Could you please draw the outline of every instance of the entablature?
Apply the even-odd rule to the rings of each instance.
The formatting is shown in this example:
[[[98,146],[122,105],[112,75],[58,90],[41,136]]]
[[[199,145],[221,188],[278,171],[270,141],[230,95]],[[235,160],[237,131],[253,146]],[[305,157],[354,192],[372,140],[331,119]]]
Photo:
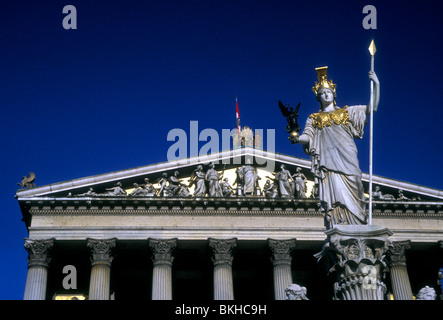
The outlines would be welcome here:
[[[19,202],[24,212],[31,214],[95,214],[99,213],[118,214],[158,214],[166,211],[172,214],[212,214],[223,212],[233,214],[241,214],[246,212],[259,214],[259,212],[277,214],[292,213],[296,215],[316,215],[321,214],[319,200],[307,198],[303,199],[279,199],[269,199],[261,197],[246,197],[216,198],[204,197],[200,198],[146,197],[66,197],[62,198],[50,197],[31,197],[29,198],[21,198]],[[374,216],[379,216],[413,218],[413,217],[443,219],[443,201],[387,201],[373,201]]]

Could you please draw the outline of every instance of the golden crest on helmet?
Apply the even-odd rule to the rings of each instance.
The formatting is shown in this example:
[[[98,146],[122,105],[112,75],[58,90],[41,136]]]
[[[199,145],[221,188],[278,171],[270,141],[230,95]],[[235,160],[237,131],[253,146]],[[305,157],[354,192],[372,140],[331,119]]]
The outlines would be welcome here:
[[[312,87],[313,92],[317,95],[317,94],[320,90],[324,88],[330,88],[335,95],[336,85],[332,81],[327,79],[327,71],[328,67],[324,65],[324,67],[315,68],[317,74],[318,82],[315,82],[315,84],[313,88]]]

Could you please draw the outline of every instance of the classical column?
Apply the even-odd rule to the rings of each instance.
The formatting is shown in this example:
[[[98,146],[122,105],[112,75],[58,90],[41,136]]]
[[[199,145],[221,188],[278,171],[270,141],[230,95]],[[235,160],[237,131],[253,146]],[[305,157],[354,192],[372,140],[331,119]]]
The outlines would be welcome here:
[[[234,298],[233,286],[232,269],[232,263],[233,259],[232,250],[236,246],[237,238],[225,239],[217,239],[209,238],[209,245],[212,249],[213,253],[212,259],[214,266],[214,300],[233,300]]]
[[[173,252],[177,245],[177,238],[162,240],[149,238],[148,240],[149,246],[153,253],[152,259],[153,263],[153,271],[152,294],[152,300],[172,300],[172,272]]]
[[[110,300],[110,279],[111,265],[113,258],[112,251],[116,245],[116,238],[99,240],[101,239],[95,239],[87,238],[87,246],[91,251],[91,272],[89,292],[89,300]]]
[[[48,269],[51,258],[49,254],[54,244],[54,238],[50,238],[52,239],[38,240],[25,239],[25,243],[24,246],[28,253],[28,270],[25,291],[24,296],[24,300],[46,300],[46,294]]]
[[[268,243],[272,253],[271,256],[271,260],[273,264],[274,286],[274,294],[275,300],[286,300],[286,295],[285,290],[289,285],[293,283],[291,267],[292,256],[291,256],[296,244],[296,239],[280,240],[268,239]]]
[[[440,267],[438,271],[438,278],[437,283],[439,287],[440,299],[441,300],[443,300],[443,267],[441,263],[442,263],[440,258]],[[443,248],[443,240],[439,240],[438,243],[438,245],[441,247],[439,248]]]
[[[406,249],[410,249],[410,239],[405,241],[392,242],[392,247],[388,250],[387,255],[387,262],[390,269],[390,274],[393,293],[395,300],[413,300],[413,296],[406,265],[406,258],[405,253]]]
[[[334,283],[334,300],[385,300],[386,285],[382,281],[386,268],[385,255],[391,244],[389,237],[393,234],[390,230],[379,226],[371,225],[338,225],[333,228],[326,231],[327,241],[323,247],[322,251],[315,256],[328,272]]]

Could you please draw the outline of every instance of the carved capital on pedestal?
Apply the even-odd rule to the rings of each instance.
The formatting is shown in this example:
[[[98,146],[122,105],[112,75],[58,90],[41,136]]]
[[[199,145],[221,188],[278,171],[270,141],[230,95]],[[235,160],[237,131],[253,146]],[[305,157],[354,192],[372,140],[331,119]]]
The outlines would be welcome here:
[[[87,238],[87,246],[91,251],[91,260],[92,266],[99,264],[103,264],[110,267],[113,259],[112,251],[116,245],[116,238],[108,239],[97,239]]]
[[[392,248],[391,246],[387,253],[387,257],[386,261],[390,267],[397,265],[406,265],[406,257],[405,253],[407,249],[410,249],[410,240],[406,240],[404,241],[400,241],[392,242]]]
[[[174,258],[173,253],[177,245],[178,238],[168,239],[157,239],[149,238],[148,240],[149,246],[153,253],[152,259],[154,266],[159,265],[166,264],[171,266]]]
[[[40,240],[34,240],[25,238],[25,242],[24,246],[29,255],[27,259],[28,263],[28,268],[34,266],[39,266],[48,267],[51,260],[50,252],[53,247],[55,238]]]
[[[382,300],[386,287],[382,280],[385,272],[386,264],[384,260],[387,252],[392,246],[391,242],[388,237],[392,235],[391,231],[387,229],[375,226],[357,225],[337,226],[326,231],[328,239],[321,252],[315,255],[318,259],[326,265],[330,275],[334,277],[335,284],[334,285],[336,298],[342,300]]]
[[[223,264],[227,264],[232,265],[233,258],[232,251],[236,246],[237,238],[225,239],[219,239],[209,238],[209,245],[213,251],[213,255],[212,260],[214,265]]]
[[[268,243],[272,253],[271,260],[274,266],[280,264],[291,264],[292,258],[292,252],[295,248],[296,244],[296,239],[280,240],[276,240],[268,238]]]

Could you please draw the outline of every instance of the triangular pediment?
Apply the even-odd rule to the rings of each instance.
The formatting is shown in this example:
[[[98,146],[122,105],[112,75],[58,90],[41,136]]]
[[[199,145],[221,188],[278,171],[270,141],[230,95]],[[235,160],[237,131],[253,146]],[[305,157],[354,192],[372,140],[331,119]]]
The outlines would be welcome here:
[[[312,173],[310,172],[311,162],[308,160],[253,148],[245,147],[211,154],[160,163],[124,170],[118,171],[35,187],[29,189],[25,188],[17,191],[15,196],[19,199],[42,197],[46,198],[51,197],[70,197],[74,198],[92,196],[98,197],[119,196],[130,196],[138,184],[142,188],[146,183],[146,177],[158,192],[160,186],[158,182],[164,174],[169,177],[178,171],[178,177],[185,185],[189,184],[194,171],[198,165],[202,165],[206,171],[210,162],[214,164],[216,170],[226,178],[231,185],[235,184],[236,176],[235,170],[250,161],[260,177],[259,183],[262,190],[267,179],[273,177],[273,173],[279,171],[282,164],[294,175],[299,166],[307,181],[306,196],[310,197],[314,181]],[[389,199],[397,200],[399,191],[402,190],[404,195],[410,200],[443,201],[443,191],[378,176],[373,176],[374,189],[377,185],[382,193]],[[115,187],[117,182],[126,193],[121,195],[111,193],[110,189]],[[368,190],[369,180],[369,175],[363,172],[362,178],[365,190]],[[191,186],[189,191],[191,197],[195,187]],[[145,196],[159,197],[159,195],[145,194]]]

